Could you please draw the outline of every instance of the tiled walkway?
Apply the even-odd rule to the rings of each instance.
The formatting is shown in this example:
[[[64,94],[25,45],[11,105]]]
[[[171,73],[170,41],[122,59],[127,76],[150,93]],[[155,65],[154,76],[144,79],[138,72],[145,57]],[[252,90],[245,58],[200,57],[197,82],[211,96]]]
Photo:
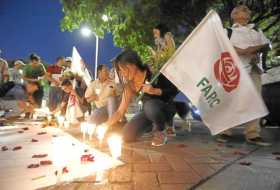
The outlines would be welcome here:
[[[256,147],[241,143],[236,143],[233,145],[225,145],[216,143],[202,125],[198,123],[193,128],[192,133],[184,131],[180,131],[176,138],[172,139],[168,145],[156,148],[151,147],[149,138],[144,138],[133,144],[124,144],[121,158],[125,165],[104,172],[101,177],[93,175],[70,183],[66,183],[46,188],[44,190],[95,190],[99,189],[106,190],[181,190],[190,189],[194,187],[198,184],[204,181],[224,168],[230,165],[235,161],[255,151]],[[81,134],[76,130],[72,130],[68,132],[79,139]],[[104,152],[109,153],[108,147],[105,145],[99,148]],[[94,140],[90,144],[95,147],[98,143]]]

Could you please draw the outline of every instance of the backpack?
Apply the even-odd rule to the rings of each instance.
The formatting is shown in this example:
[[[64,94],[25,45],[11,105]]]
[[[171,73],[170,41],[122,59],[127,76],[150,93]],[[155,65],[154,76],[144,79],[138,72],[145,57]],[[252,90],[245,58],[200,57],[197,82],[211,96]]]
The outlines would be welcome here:
[[[268,68],[266,64],[266,60],[267,60],[268,53],[271,49],[270,47],[266,47],[260,50],[261,55],[261,59],[262,67],[265,72],[269,69]],[[232,34],[233,30],[230,28],[226,28],[229,40],[230,39],[231,39]],[[257,31],[258,31],[258,30],[255,26],[253,29]]]

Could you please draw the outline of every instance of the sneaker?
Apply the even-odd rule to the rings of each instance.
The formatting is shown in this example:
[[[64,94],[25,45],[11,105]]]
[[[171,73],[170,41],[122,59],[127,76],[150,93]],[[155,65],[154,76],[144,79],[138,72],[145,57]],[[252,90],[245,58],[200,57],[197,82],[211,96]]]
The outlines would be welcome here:
[[[226,143],[230,141],[231,140],[231,136],[229,135],[223,134],[221,134],[217,136],[216,141],[220,143]]]
[[[260,137],[255,137],[257,138],[247,139],[247,143],[250,144],[261,146],[266,147],[271,146],[271,143],[266,142]]]
[[[155,131],[154,136],[152,140],[152,146],[157,146],[155,147],[161,146],[167,144],[167,134],[166,136],[165,132],[156,132]]]
[[[168,137],[176,137],[176,133],[175,126],[170,126],[166,129],[166,133]]]

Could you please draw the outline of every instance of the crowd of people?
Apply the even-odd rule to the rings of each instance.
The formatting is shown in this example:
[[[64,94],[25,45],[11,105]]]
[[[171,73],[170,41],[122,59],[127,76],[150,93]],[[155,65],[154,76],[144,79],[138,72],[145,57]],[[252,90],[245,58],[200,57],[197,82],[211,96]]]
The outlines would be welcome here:
[[[55,64],[50,65],[46,68],[40,62],[40,57],[34,54],[30,55],[30,63],[25,65],[22,61],[15,61],[13,73],[9,75],[7,62],[0,58],[0,108],[5,111],[4,117],[17,117],[23,113],[30,114],[34,113],[34,109],[40,107],[44,94],[44,89],[41,81],[48,81],[49,86],[48,97],[48,106],[50,111],[54,114],[58,112],[63,115],[67,115],[67,108],[71,103],[79,105],[79,111],[74,112],[79,123],[87,118],[87,122],[112,128],[117,125],[121,125],[123,130],[123,139],[128,142],[135,141],[139,137],[145,133],[150,133],[153,135],[152,142],[152,146],[160,146],[166,144],[169,136],[176,135],[173,120],[176,113],[184,120],[190,109],[185,102],[174,101],[179,91],[176,86],[169,81],[164,75],[160,74],[155,82],[151,84],[149,82],[155,71],[158,65],[148,64],[144,64],[138,54],[132,50],[124,50],[112,60],[112,70],[106,65],[99,65],[97,71],[97,79],[92,81],[90,85],[86,84],[82,77],[71,72],[71,58],[58,57]],[[227,32],[230,34],[229,38],[240,57],[247,71],[260,91],[260,71],[257,65],[257,54],[267,46],[269,42],[261,31],[256,29],[253,24],[249,24],[251,12],[247,7],[242,5],[235,8],[232,12],[231,17],[234,24]],[[165,52],[169,53],[174,52],[176,47],[172,35],[164,25],[160,24],[153,29],[155,43],[155,47],[151,49],[151,55],[155,59],[161,54]],[[259,120],[255,120],[245,124],[245,133],[247,142],[253,144],[264,146],[270,145],[260,137]],[[131,120],[127,121],[126,114],[129,106],[140,93],[144,94],[141,101],[143,102],[143,109],[134,114]],[[218,142],[228,142],[233,134],[229,131],[226,131],[217,137]],[[85,118],[86,112],[90,115]]]

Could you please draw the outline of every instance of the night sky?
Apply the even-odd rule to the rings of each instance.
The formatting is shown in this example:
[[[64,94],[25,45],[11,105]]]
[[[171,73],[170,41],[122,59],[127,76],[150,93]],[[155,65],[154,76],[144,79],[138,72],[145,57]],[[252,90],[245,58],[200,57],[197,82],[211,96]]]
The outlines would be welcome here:
[[[37,53],[42,59],[49,63],[53,63],[58,56],[71,56],[72,48],[75,45],[82,56],[91,69],[94,68],[95,39],[93,35],[89,38],[82,37],[79,30],[71,32],[61,32],[60,27],[60,21],[63,17],[62,6],[58,0],[0,0],[0,21],[1,25],[0,34],[0,48],[2,51],[1,57],[10,60],[21,58],[28,58],[28,55],[33,52]],[[99,63],[107,64],[111,58],[113,58],[121,49],[114,47],[111,34],[107,34],[104,39],[99,41]]]

